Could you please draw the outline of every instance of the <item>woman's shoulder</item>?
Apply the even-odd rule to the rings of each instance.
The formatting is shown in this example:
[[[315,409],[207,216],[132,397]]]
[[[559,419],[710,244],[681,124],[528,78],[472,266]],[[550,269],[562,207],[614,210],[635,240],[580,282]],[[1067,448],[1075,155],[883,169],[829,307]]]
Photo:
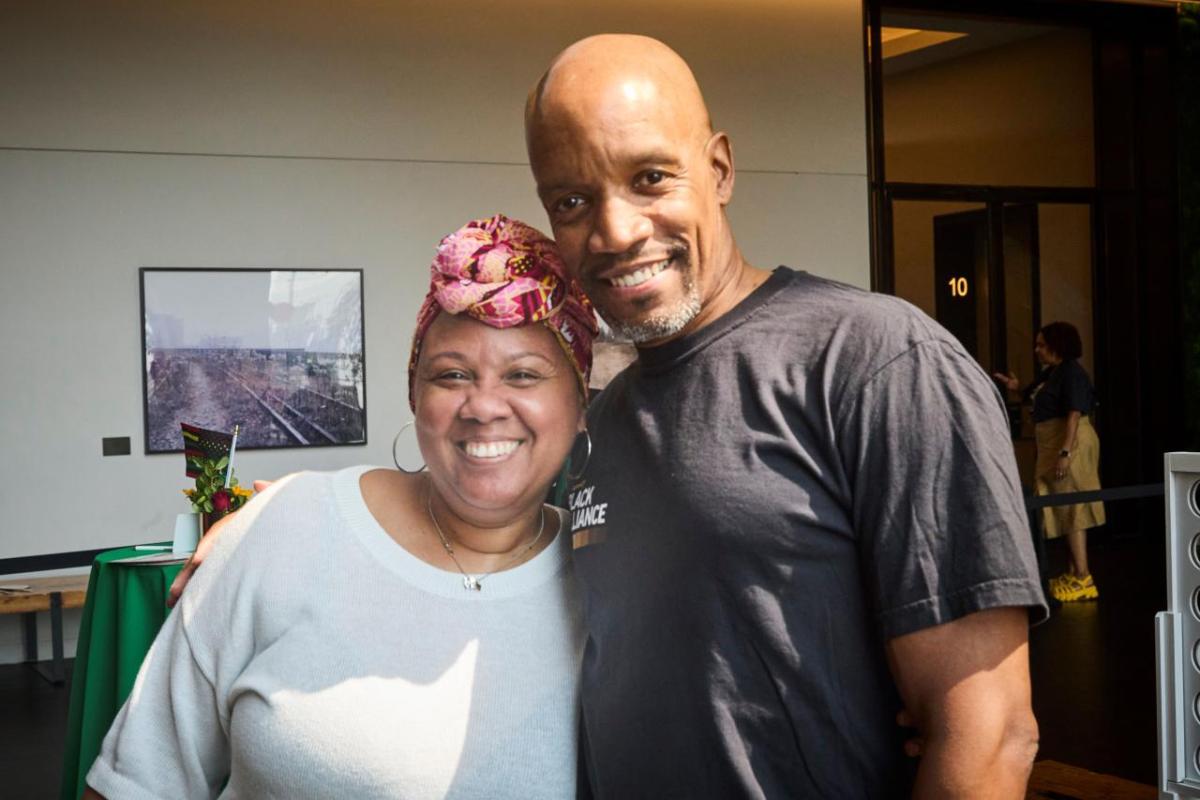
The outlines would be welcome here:
[[[291,473],[274,481],[223,524],[203,564],[190,581],[180,603],[184,627],[195,634],[194,641],[212,644],[234,636],[232,627],[265,614],[269,617],[271,630],[287,624],[305,603],[305,593],[296,591],[296,587],[318,585],[329,570],[332,554],[348,534],[339,486],[357,488],[357,476],[369,467],[326,472],[306,471]]]
[[[283,527],[293,528],[298,521],[313,521],[332,510],[327,500],[334,490],[338,472],[298,471],[272,481],[270,485],[253,497],[232,519],[229,527],[235,527],[243,537],[252,532],[262,536]]]
[[[192,582],[203,584],[215,579],[218,573],[255,573],[263,564],[296,563],[312,563],[313,559],[307,557],[328,544],[330,536],[340,530],[341,504],[338,500],[339,485],[357,479],[351,476],[358,467],[333,472],[301,471],[283,476],[255,495],[239,510],[223,522],[201,569]],[[305,559],[294,558],[297,553],[307,554]],[[186,598],[194,588],[190,584]],[[226,576],[226,580],[240,580]]]
[[[1077,374],[1087,377],[1088,373],[1086,369],[1078,359],[1068,359],[1061,364],[1062,368],[1070,374]]]
[[[1055,371],[1055,376],[1058,382],[1065,386],[1082,385],[1091,385],[1091,379],[1085,367],[1080,363],[1078,359],[1070,359],[1062,362]]]

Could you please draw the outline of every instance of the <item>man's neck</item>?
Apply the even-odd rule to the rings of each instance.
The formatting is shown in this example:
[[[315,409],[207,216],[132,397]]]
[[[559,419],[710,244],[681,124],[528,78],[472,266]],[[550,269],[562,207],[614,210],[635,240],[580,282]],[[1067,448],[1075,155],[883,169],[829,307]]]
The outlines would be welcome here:
[[[712,324],[733,310],[770,277],[770,271],[751,265],[744,259],[739,251],[735,249],[732,255],[732,264],[726,268],[724,277],[719,286],[704,300],[700,310],[694,318],[678,332],[662,339],[636,344],[639,350],[657,347],[690,335]]]

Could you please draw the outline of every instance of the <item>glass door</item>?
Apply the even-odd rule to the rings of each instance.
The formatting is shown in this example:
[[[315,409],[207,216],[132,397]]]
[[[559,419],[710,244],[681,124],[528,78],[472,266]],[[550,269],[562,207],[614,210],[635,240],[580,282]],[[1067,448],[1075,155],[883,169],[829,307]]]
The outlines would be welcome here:
[[[990,276],[988,211],[985,203],[895,199],[890,204],[892,259],[895,294],[913,303],[939,322],[958,338],[968,352],[988,369],[995,359],[993,288]]]
[[[1038,369],[1033,356],[1033,342],[1038,328],[1051,321],[1068,321],[1078,329],[1084,344],[1083,365],[1091,372],[1093,347],[1092,248],[1091,203],[989,200],[985,201],[890,198],[887,204],[893,293],[917,305],[951,331],[988,372],[1014,373],[1024,382],[1030,381]]]
[[[988,373],[1015,374],[1023,387],[1033,380],[1040,368],[1032,351],[1037,330],[1050,321],[1068,321],[1078,329],[1085,348],[1081,362],[1091,374],[1093,346],[1092,265],[1092,205],[1087,202],[1046,202],[998,199],[998,190],[964,188],[964,194],[984,195],[987,200],[917,199],[890,197],[887,204],[892,276],[895,294],[917,305],[951,332]],[[1031,481],[1036,456],[1029,410],[1009,397],[1009,416],[1021,479]]]

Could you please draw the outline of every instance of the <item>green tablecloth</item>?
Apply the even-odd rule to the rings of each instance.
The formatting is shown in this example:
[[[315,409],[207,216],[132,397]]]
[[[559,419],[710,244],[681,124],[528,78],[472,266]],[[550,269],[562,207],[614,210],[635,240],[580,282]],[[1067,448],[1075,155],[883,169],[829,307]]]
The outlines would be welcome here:
[[[61,796],[62,800],[78,800],[85,788],[85,776],[99,752],[102,741],[116,714],[130,692],[143,659],[168,613],[165,602],[170,584],[182,567],[180,563],[147,565],[113,564],[113,560],[148,554],[129,547],[98,554],[93,564],[77,642],[76,656],[71,679],[70,701]]]

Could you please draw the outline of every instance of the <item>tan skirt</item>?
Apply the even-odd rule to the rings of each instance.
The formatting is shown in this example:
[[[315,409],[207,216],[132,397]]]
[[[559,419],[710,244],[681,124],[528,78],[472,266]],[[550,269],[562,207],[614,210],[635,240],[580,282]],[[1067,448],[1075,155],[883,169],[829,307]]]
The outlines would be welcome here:
[[[1054,474],[1056,463],[1064,441],[1066,426],[1066,418],[1057,418],[1035,424],[1035,433],[1037,445],[1036,480],[1036,493],[1040,495],[1097,490],[1101,488],[1098,475],[1099,453],[1099,440],[1088,417],[1082,416],[1079,421],[1074,448],[1070,457],[1068,471],[1062,480],[1056,480]],[[1098,501],[1073,505],[1043,508],[1044,533],[1047,538],[1054,538],[1073,531],[1081,531],[1103,524],[1106,518],[1103,503]]]

